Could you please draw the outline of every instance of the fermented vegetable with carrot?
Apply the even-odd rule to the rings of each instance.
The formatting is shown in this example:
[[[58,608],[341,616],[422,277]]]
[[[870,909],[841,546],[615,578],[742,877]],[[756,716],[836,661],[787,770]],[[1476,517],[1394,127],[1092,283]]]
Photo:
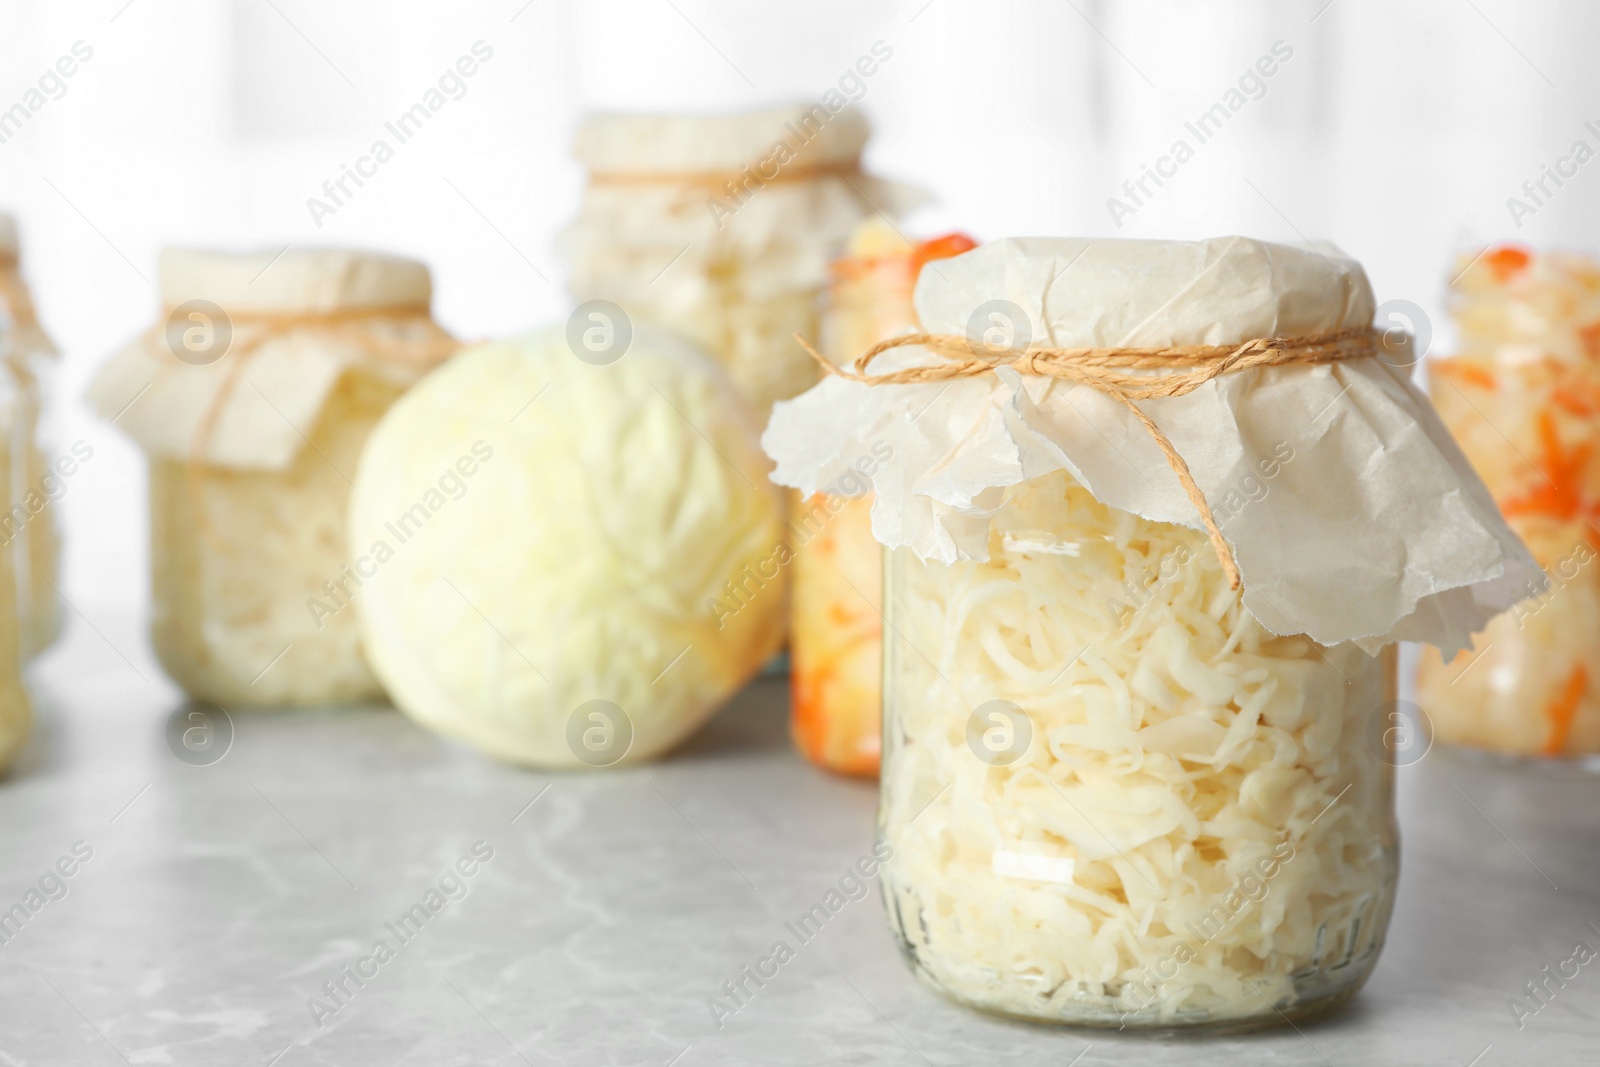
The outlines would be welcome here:
[[[1505,752],[1553,757],[1600,753],[1600,686],[1591,685],[1590,664],[1600,651],[1600,519],[1600,460],[1594,455],[1600,416],[1600,263],[1580,255],[1503,246],[1482,253],[1459,269],[1451,297],[1460,330],[1459,352],[1430,366],[1433,401],[1512,525],[1547,572],[1550,588],[1493,621],[1473,649],[1444,662],[1431,649],[1423,655],[1418,696],[1441,740]]]

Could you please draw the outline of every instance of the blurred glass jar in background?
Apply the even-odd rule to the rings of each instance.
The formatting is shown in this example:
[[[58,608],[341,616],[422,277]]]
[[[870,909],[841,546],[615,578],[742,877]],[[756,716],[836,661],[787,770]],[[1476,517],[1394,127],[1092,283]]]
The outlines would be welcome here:
[[[790,525],[795,559],[791,593],[792,733],[798,749],[815,764],[838,773],[871,777],[877,775],[882,739],[881,716],[882,549],[871,533],[870,469],[855,486],[839,486],[840,494],[819,493],[804,499],[795,494]],[[949,234],[914,246],[883,218],[875,216],[858,226],[845,256],[834,263],[822,324],[822,353],[836,363],[847,364],[880,340],[917,329],[912,299],[916,280],[926,262],[961,254],[977,245],[963,234]]]
[[[22,613],[17,597],[16,566],[27,563],[27,557],[9,551],[0,553],[0,773],[6,769],[31,732],[33,717],[30,700],[22,681],[22,669],[25,662],[22,652],[22,633],[30,620]],[[11,483],[16,465],[11,450],[16,440],[15,423],[24,410],[19,389],[14,378],[0,377],[0,500],[16,500]],[[0,353],[5,353],[13,343],[13,321],[8,314],[0,313]]]
[[[373,425],[410,385],[456,349],[456,342],[430,318],[431,280],[423,263],[386,255],[333,250],[246,254],[167,249],[160,260],[163,321],[110,359],[97,375],[88,396],[93,407],[127,433],[149,455],[153,642],[164,669],[193,697],[230,705],[315,704],[377,698],[382,692],[362,653],[353,601],[387,554],[353,567],[346,549],[346,510],[359,455]],[[432,514],[430,501],[418,500],[415,508],[393,517],[399,544]]]
[[[1450,297],[1460,333],[1458,354],[1430,362],[1431,393],[1437,408],[1511,524],[1547,572],[1550,588],[1494,620],[1474,645],[1445,664],[1433,648],[1423,651],[1417,694],[1439,740],[1500,752],[1551,757],[1600,754],[1600,473],[1600,457],[1594,456],[1600,430],[1600,262],[1579,254],[1504,246],[1461,261]]]
[[[17,609],[21,617],[20,644],[24,663],[54,643],[61,630],[60,598],[56,590],[61,555],[61,533],[55,503],[78,462],[87,457],[86,444],[69,456],[55,457],[51,422],[51,391],[59,352],[37,321],[31,296],[20,272],[20,241],[14,217],[0,213],[0,313],[10,318],[11,328],[0,352],[12,386],[10,431],[9,514],[0,518],[0,542],[11,551]]]
[[[586,120],[576,135],[574,153],[590,172],[579,216],[560,239],[577,301],[616,303],[629,316],[663,325],[696,342],[720,360],[750,404],[759,426],[764,426],[773,401],[794,396],[815,382],[817,369],[792,340],[794,333],[816,341],[819,296],[827,280],[828,266],[860,221],[877,210],[896,212],[905,207],[906,191],[862,173],[859,160],[870,130],[860,112],[793,105],[756,112],[721,115],[595,115]],[[601,325],[611,328],[605,308],[596,308]]]

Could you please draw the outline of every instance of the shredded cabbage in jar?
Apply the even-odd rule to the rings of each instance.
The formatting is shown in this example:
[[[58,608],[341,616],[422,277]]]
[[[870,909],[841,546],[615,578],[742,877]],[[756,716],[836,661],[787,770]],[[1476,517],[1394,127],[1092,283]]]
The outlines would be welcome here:
[[[351,576],[345,535],[352,477],[370,431],[403,390],[373,375],[355,370],[345,374],[330,394],[304,447],[285,471],[243,470],[204,466],[192,471],[185,460],[151,457],[152,642],[163,668],[190,696],[228,706],[314,705],[378,699],[384,693],[362,650],[356,612],[347,609],[361,582]]]
[[[891,554],[881,833],[894,850],[883,881],[892,922],[918,973],[949,994],[987,1010],[1034,1019],[1135,1026],[1272,1017],[1352,992],[1375,962],[1392,902],[1397,869],[1391,771],[1367,725],[1392,693],[1390,664],[1347,645],[1324,649],[1303,636],[1275,636],[1244,609],[1201,533],[1106,507],[1061,471],[1017,486],[990,526],[991,560],[943,566],[900,551]],[[991,701],[1010,701],[1026,719],[996,718]]]

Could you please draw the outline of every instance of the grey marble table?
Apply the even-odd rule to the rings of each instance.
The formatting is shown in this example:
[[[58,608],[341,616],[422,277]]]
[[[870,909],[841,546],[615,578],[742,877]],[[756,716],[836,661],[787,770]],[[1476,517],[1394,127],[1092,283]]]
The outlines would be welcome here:
[[[608,774],[544,775],[501,766],[425,733],[388,708],[237,715],[228,755],[207,767],[184,764],[167,749],[163,726],[180,699],[151,661],[134,619],[84,621],[34,670],[41,729],[0,791],[0,910],[39,892],[43,905],[0,946],[0,1064],[438,1065],[533,1064],[1081,1064],[1547,1065],[1600,1063],[1600,960],[1581,967],[1536,1014],[1513,1015],[1526,983],[1571,957],[1579,941],[1600,950],[1600,779],[1574,771],[1501,768],[1437,751],[1401,773],[1404,875],[1388,948],[1373,979],[1352,1006],[1321,1022],[1238,1037],[1172,1042],[988,1020],[944,1001],[913,981],[893,949],[875,892],[845,905],[812,940],[799,945],[784,925],[818,903],[872,843],[874,788],[816,773],[789,750],[781,683],[757,683],[679,754],[661,764]],[[714,1020],[707,1001],[784,938],[796,954],[732,1016]]]

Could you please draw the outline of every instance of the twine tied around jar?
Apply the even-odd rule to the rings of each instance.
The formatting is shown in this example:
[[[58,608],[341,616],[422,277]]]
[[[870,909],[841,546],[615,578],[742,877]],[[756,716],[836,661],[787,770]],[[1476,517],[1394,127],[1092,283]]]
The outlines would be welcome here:
[[[829,177],[848,178],[862,173],[859,157],[829,162],[777,164],[774,174],[770,177],[762,172],[758,163],[734,170],[658,171],[592,171],[587,181],[591,187],[617,186],[682,185],[704,186],[720,190],[747,177],[758,185],[798,183]]]
[[[254,335],[229,345],[222,355],[235,357],[196,427],[186,463],[186,479],[191,500],[204,535],[213,536],[200,501],[204,478],[205,456],[218,425],[251,357],[267,343],[299,330],[314,329],[337,335],[346,333],[348,342],[362,351],[366,361],[404,363],[425,371],[440,363],[459,349],[462,343],[434,323],[427,303],[347,308],[313,312],[259,312],[227,316],[230,325],[258,327]],[[394,324],[399,330],[420,324],[427,336],[417,339],[390,336],[365,328],[368,323]],[[144,338],[149,348],[164,344],[174,309],[169,308]]]
[[[1382,333],[1369,325],[1307,336],[1254,338],[1235,345],[1184,345],[1153,347],[1059,347],[995,348],[961,335],[916,333],[889,338],[872,346],[847,368],[836,366],[798,334],[794,337],[828,374],[869,385],[920,384],[984,375],[1004,366],[1025,374],[1061,379],[1091,388],[1119,401],[1136,417],[1161,450],[1199,515],[1232,589],[1238,590],[1242,582],[1234,553],[1189,468],[1166,434],[1136,405],[1135,400],[1183,396],[1224,375],[1273,366],[1321,364],[1374,356],[1409,344],[1409,336]],[[945,361],[874,375],[869,366],[886,351],[908,346],[922,347]]]

